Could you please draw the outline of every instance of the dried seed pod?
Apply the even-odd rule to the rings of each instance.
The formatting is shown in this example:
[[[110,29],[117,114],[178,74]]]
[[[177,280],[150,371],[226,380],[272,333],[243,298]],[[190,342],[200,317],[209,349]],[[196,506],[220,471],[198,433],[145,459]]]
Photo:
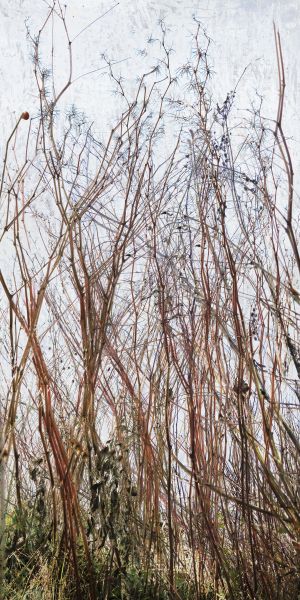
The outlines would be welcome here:
[[[30,116],[28,112],[26,111],[22,113],[21,118],[24,120],[28,120]]]
[[[29,470],[29,474],[32,480],[35,481],[36,481],[37,477],[37,469],[38,468],[34,467],[33,468]]]
[[[246,394],[250,389],[248,383],[243,380],[241,381],[236,380],[235,384],[233,388],[233,391],[237,394],[241,393],[242,394]]]
[[[91,508],[92,512],[96,511],[99,507],[100,505],[100,501],[99,496],[96,496],[96,497],[92,499],[91,504]]]

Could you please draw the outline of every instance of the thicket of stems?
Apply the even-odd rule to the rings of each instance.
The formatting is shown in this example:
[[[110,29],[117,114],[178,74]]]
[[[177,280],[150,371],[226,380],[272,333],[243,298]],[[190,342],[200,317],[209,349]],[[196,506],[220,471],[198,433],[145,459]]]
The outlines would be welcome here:
[[[209,39],[198,23],[193,43],[193,58],[176,75],[172,74],[166,31],[162,24],[160,64],[142,77],[132,100],[109,62],[106,67],[124,103],[124,111],[105,142],[99,139],[74,108],[64,115],[59,106],[72,83],[72,48],[64,13],[52,8],[34,43],[35,76],[40,102],[39,113],[28,120],[23,112],[7,143],[1,177],[1,253],[6,256],[0,274],[2,323],[1,364],[1,524],[2,570],[10,586],[8,570],[13,573],[21,567],[29,579],[36,573],[52,573],[55,597],[91,597],[111,598],[111,572],[123,581],[132,567],[143,572],[152,584],[153,597],[160,597],[159,578],[164,582],[170,598],[231,598],[270,599],[297,598],[299,577],[300,521],[299,490],[299,408],[300,390],[298,198],[294,193],[292,160],[282,126],[285,88],[284,66],[279,34],[275,32],[279,79],[278,112],[274,122],[264,120],[260,105],[236,127],[234,89],[219,107],[210,93]],[[63,22],[71,67],[61,90],[55,92],[54,75],[43,68],[38,50],[52,18]],[[58,596],[59,580],[54,583],[54,569],[74,574],[72,590]],[[177,131],[169,154],[165,142],[167,128]],[[35,545],[28,539],[34,526],[40,534]],[[100,590],[96,564],[104,560]],[[180,589],[180,575],[185,577],[186,591]]]

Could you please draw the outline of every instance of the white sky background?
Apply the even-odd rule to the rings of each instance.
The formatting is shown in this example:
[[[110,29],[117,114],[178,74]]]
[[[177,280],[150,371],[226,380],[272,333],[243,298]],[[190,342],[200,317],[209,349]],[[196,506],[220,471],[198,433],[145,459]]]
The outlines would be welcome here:
[[[102,19],[97,18],[116,4],[116,0],[68,0],[66,18],[71,40],[91,23],[96,21],[73,41],[73,80],[79,77],[66,93],[61,109],[73,104],[86,115],[88,122],[94,122],[94,129],[104,144],[112,126],[122,110],[120,99],[112,93],[113,86],[105,70],[81,77],[81,75],[103,66],[101,55],[105,52],[112,61],[122,61],[115,69],[125,77],[127,90],[133,97],[138,75],[154,65],[161,54],[158,45],[146,44],[150,36],[156,38],[160,36],[159,19],[163,18],[169,28],[168,41],[175,51],[172,57],[174,71],[190,57],[195,26],[193,15],[200,19],[212,41],[209,51],[210,63],[215,73],[211,85],[215,101],[222,105],[228,92],[234,88],[245,68],[249,65],[239,85],[235,101],[235,117],[246,118],[252,101],[259,103],[258,93],[264,98],[262,114],[269,118],[276,118],[278,94],[278,79],[273,20],[280,32],[286,73],[286,98],[283,122],[294,164],[296,192],[300,190],[300,84],[298,70],[300,51],[300,0],[122,0]],[[0,161],[4,155],[6,141],[22,111],[28,111],[32,117],[38,114],[39,102],[34,76],[30,42],[27,38],[26,22],[33,36],[37,33],[44,21],[49,10],[47,0],[0,0],[0,79],[1,83],[0,106],[1,112]],[[65,84],[68,76],[68,48],[63,29],[56,25],[54,31],[55,52],[54,69],[56,89]],[[42,56],[45,66],[51,67],[51,22],[43,38],[46,43],[42,48]],[[24,147],[29,121],[22,121],[18,131],[18,138],[24,134]],[[1,266],[10,261],[9,252],[4,252],[2,247]],[[299,198],[296,198],[295,217],[299,217]],[[138,52],[145,49],[148,55],[142,58]],[[18,147],[22,157],[22,137]],[[167,141],[174,141],[169,134]]]
[[[130,80],[128,88],[133,90],[136,75],[144,64],[136,52],[139,48],[155,53],[155,49],[146,44],[147,37],[158,35],[158,20],[161,16],[170,27],[169,39],[176,52],[175,64],[183,63],[189,55],[191,41],[189,35],[193,30],[192,14],[201,19],[213,41],[210,51],[211,63],[215,72],[216,101],[223,102],[227,92],[233,88],[246,65],[251,64],[240,85],[236,105],[243,109],[248,108],[256,90],[264,97],[264,115],[275,118],[278,85],[273,26],[273,19],[281,33],[287,81],[285,118],[284,122],[287,135],[292,135],[297,142],[300,138],[300,83],[298,77],[298,66],[300,51],[300,0],[168,0],[120,0],[118,6],[104,18],[99,20],[77,38],[73,45],[74,59],[74,77],[101,66],[101,53],[106,52],[112,60],[126,60],[117,67]],[[37,99],[34,85],[33,66],[30,57],[30,49],[26,36],[25,18],[33,34],[37,32],[47,12],[47,3],[43,0],[0,0],[0,21],[1,133],[0,148],[2,154],[5,140],[22,110],[28,110],[32,116],[35,112]],[[78,80],[72,87],[66,100],[85,112],[89,120],[94,121],[98,131],[105,134],[112,119],[120,110],[117,98],[111,96],[112,86],[105,74],[96,73]],[[92,21],[115,4],[114,0],[109,1],[97,0],[68,0],[67,5],[67,20],[71,38]],[[55,35],[57,79],[65,74],[64,65],[67,58],[66,40],[57,29]],[[51,41],[49,28],[47,41]],[[45,63],[49,61],[45,53]]]

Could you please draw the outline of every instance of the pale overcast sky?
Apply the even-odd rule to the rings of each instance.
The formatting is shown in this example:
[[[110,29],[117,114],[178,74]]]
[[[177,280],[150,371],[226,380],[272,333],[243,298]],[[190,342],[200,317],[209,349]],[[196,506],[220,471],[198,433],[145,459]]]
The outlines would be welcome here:
[[[101,53],[106,52],[112,60],[123,60],[118,69],[128,78],[133,89],[138,70],[142,68],[142,63],[136,51],[150,48],[146,42],[150,35],[158,35],[158,19],[162,16],[170,27],[169,39],[175,50],[178,64],[184,62],[189,53],[190,41],[189,35],[193,30],[193,14],[201,19],[213,41],[210,50],[211,60],[215,73],[215,90],[219,100],[224,100],[227,92],[234,87],[245,66],[251,63],[240,86],[238,101],[240,108],[245,109],[254,97],[256,89],[265,98],[264,115],[275,118],[278,86],[273,28],[273,19],[281,33],[287,79],[285,123],[286,133],[293,136],[297,142],[300,138],[300,119],[299,114],[300,84],[298,76],[298,64],[300,52],[300,0],[166,0],[120,0],[113,10],[82,33],[74,43],[74,77],[95,69],[101,64]],[[2,134],[1,151],[7,134],[15,123],[16,118],[24,109],[34,114],[36,99],[29,45],[26,39],[26,19],[32,33],[38,30],[47,12],[47,2],[43,0],[0,0],[1,19],[0,24],[1,114],[6,117],[2,120]],[[111,97],[111,86],[104,74],[97,73],[80,79],[73,85],[67,99],[69,103],[74,102],[101,131],[107,131],[109,123],[119,110],[118,99]],[[107,2],[100,0],[70,0],[67,4],[67,18],[71,39],[87,25],[116,4],[114,0]],[[57,77],[65,75],[64,66],[67,55],[65,40],[57,29],[55,33],[56,39]]]

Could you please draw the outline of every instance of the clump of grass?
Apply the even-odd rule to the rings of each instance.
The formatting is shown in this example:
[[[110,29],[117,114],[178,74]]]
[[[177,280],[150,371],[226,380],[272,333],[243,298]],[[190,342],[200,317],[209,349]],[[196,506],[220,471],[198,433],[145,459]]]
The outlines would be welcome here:
[[[9,534],[6,566],[3,590],[3,599],[30,600],[41,598],[48,600],[56,598],[62,600],[71,600],[78,597],[90,599],[90,589],[89,580],[90,572],[82,544],[77,547],[78,569],[78,581],[75,580],[73,567],[67,555],[56,556],[56,546],[50,543],[47,525],[41,526],[41,523],[36,521],[32,511],[24,509],[22,516],[16,511],[11,517],[9,525]],[[155,570],[139,568],[132,563],[121,569],[111,566],[111,558],[108,550],[102,548],[93,556],[93,570],[94,586],[97,599],[104,600],[108,598],[118,600],[165,600],[169,599],[168,583],[164,573],[160,573]],[[177,573],[176,578],[177,599],[188,600],[195,597],[195,589],[187,573]]]

